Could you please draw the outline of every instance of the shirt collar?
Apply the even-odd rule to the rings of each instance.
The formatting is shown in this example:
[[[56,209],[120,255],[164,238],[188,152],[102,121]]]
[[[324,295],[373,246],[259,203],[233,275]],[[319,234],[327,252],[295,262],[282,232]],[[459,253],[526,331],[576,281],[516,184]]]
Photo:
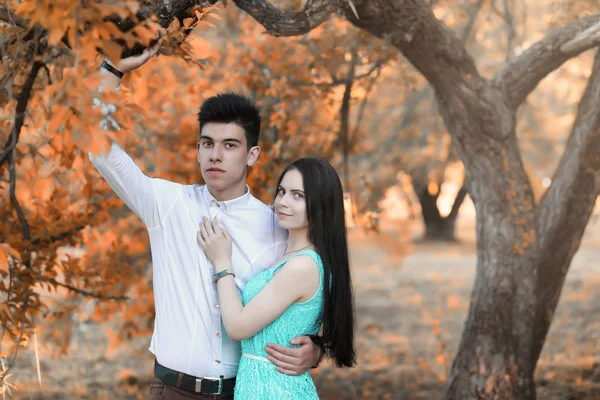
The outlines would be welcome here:
[[[232,211],[240,207],[247,205],[250,199],[250,190],[248,185],[246,185],[246,192],[241,196],[230,200],[222,201],[217,201],[208,189],[208,188],[205,184],[202,189],[203,193],[202,194],[204,200],[208,206],[214,204],[220,207],[224,207],[225,211]]]

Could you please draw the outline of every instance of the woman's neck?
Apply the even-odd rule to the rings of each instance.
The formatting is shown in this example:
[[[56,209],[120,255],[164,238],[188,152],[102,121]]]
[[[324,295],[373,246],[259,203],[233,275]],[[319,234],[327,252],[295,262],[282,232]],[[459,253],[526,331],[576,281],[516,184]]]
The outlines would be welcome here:
[[[311,248],[312,244],[308,238],[308,229],[304,228],[303,229],[289,230],[287,247],[286,252],[287,253],[293,252],[302,249]]]

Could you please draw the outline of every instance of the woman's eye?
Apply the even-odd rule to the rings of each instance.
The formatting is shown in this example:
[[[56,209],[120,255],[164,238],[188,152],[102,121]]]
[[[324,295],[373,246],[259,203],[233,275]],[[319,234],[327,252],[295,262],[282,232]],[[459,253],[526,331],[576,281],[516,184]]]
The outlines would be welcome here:
[[[280,195],[284,195],[285,193],[283,189],[281,187],[279,190],[278,188],[277,194]]]
[[[302,199],[304,198],[303,194],[299,193],[295,193],[294,196],[295,199]]]

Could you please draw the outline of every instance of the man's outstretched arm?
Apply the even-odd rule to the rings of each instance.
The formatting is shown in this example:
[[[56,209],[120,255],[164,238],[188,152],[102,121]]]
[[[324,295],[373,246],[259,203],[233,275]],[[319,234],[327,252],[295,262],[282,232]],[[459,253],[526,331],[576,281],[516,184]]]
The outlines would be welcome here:
[[[128,154],[117,144],[113,143],[108,154],[93,155],[90,151],[89,158],[96,168],[115,192],[135,214],[139,216],[150,229],[158,224],[158,219],[156,199],[156,189],[153,181],[142,172]],[[109,59],[104,61],[110,65],[101,68],[99,73],[101,78],[100,91],[114,90],[119,87],[121,80],[120,75],[131,71],[145,64],[158,50],[160,41],[153,46],[145,50],[141,55],[125,58],[114,64]]]

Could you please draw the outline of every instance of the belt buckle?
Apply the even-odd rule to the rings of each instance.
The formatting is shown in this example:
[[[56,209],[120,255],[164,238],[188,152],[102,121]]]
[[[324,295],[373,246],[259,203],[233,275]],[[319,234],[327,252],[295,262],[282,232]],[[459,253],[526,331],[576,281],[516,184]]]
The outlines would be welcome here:
[[[208,393],[211,394],[215,394],[220,395],[222,394],[223,384],[223,377],[219,377],[218,379],[208,378],[196,378],[195,385],[195,392],[197,393],[201,393],[201,385],[203,380],[212,381],[218,381],[218,388],[216,393]]]

